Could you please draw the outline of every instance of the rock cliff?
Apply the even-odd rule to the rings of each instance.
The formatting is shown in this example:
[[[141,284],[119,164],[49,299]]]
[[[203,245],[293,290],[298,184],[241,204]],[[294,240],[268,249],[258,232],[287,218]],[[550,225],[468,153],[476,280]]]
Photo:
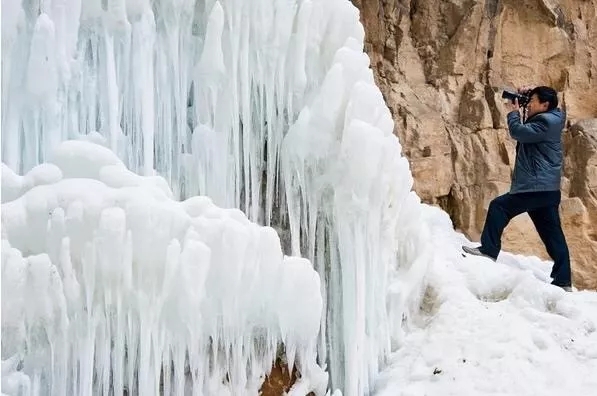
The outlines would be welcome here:
[[[514,145],[505,128],[505,110],[500,98],[502,89],[531,84],[551,85],[559,91],[562,107],[568,113],[568,127],[564,138],[566,155],[561,212],[564,229],[571,250],[574,284],[580,288],[597,289],[597,94],[597,0],[532,0],[525,3],[511,0],[352,0],[360,10],[366,33],[366,50],[370,56],[377,81],[393,114],[396,124],[395,132],[401,140],[415,179],[415,189],[424,201],[438,205],[450,214],[456,228],[475,240],[479,238],[490,199],[509,190],[511,170],[514,164]],[[549,258],[528,216],[522,215],[512,221],[503,236],[504,250]]]

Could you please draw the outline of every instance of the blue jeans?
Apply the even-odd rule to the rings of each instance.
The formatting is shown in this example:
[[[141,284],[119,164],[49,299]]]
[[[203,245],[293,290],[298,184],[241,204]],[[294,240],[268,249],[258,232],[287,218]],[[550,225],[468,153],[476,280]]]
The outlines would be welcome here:
[[[503,231],[512,218],[522,213],[527,212],[532,220],[539,235],[544,244],[549,255],[554,262],[551,274],[553,284],[560,286],[571,286],[571,273],[569,251],[561,225],[558,208],[561,200],[561,191],[543,191],[512,194],[507,193],[496,198],[490,203],[481,239],[481,252],[496,259],[501,249],[501,238]]]

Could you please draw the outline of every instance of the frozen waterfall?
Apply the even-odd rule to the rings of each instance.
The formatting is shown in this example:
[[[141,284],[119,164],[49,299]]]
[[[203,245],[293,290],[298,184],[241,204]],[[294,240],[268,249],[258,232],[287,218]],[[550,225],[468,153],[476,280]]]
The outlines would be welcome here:
[[[431,256],[427,229],[419,221],[421,206],[413,191],[409,167],[393,130],[393,123],[363,51],[364,33],[357,10],[348,0],[2,0],[2,380],[4,393],[46,395],[137,394],[254,395],[283,345],[290,367],[296,365],[301,375],[290,394],[324,393],[338,389],[348,396],[367,396],[390,351],[399,344],[412,307],[418,307],[425,270]]]

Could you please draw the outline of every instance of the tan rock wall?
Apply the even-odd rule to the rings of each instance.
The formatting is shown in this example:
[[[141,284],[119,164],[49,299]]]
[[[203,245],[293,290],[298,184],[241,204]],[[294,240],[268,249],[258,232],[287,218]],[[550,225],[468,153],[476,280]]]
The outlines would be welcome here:
[[[366,50],[371,58],[376,77],[396,121],[396,132],[410,161],[415,181],[415,189],[424,201],[439,205],[450,213],[456,227],[473,239],[479,238],[490,199],[509,189],[511,169],[514,163],[514,144],[505,129],[505,112],[500,97],[502,88],[531,84],[551,85],[561,92],[562,106],[568,113],[570,127],[565,137],[566,158],[563,187],[564,199],[561,210],[565,232],[571,248],[575,284],[579,287],[597,289],[597,136],[594,120],[597,116],[597,0],[540,0],[520,2],[516,0],[352,0],[360,10],[366,33]],[[528,216],[518,216],[509,226],[504,235],[504,248],[512,252],[547,256]]]

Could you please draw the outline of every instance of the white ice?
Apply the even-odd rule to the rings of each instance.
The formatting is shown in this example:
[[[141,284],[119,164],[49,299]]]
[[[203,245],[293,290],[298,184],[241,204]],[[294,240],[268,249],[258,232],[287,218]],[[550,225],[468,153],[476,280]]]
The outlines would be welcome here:
[[[256,394],[282,343],[309,383],[305,391],[325,391],[327,376],[315,363],[316,344],[323,304],[319,277],[306,259],[284,256],[275,230],[252,223],[238,209],[219,209],[209,198],[196,196],[181,202],[173,200],[154,180],[160,177],[143,177],[130,173],[107,148],[89,142],[65,141],[52,156],[54,163],[40,165],[25,176],[22,186],[30,186],[31,174],[48,175],[38,187],[21,188],[22,195],[2,205],[2,391],[7,394],[44,394],[59,395],[122,394],[123,387],[133,394],[156,394],[163,388],[166,394],[182,394],[192,388],[195,394]],[[1,178],[3,183],[15,184],[13,178]]]
[[[363,51],[364,31],[356,8],[345,0],[227,0],[223,1],[59,0],[42,2],[4,2],[11,23],[2,23],[2,125],[3,193],[3,222],[19,224],[6,239],[25,261],[47,251],[51,262],[41,258],[40,265],[60,267],[63,260],[107,260],[82,243],[96,240],[92,233],[112,233],[101,243],[108,246],[113,239],[126,239],[130,216],[145,224],[130,235],[132,247],[148,246],[139,250],[113,249],[117,257],[138,254],[137,265],[164,272],[186,245],[166,247],[155,240],[185,240],[180,230],[153,226],[153,221],[179,224],[180,218],[168,210],[154,219],[143,219],[143,208],[97,212],[122,203],[103,204],[108,190],[143,191],[146,199],[162,203],[208,196],[218,208],[239,208],[251,222],[273,227],[280,234],[285,253],[309,261],[320,277],[319,291],[315,297],[287,297],[288,317],[301,310],[289,302],[322,298],[322,314],[318,323],[317,356],[302,364],[301,375],[295,394],[320,385],[317,367],[325,368],[329,376],[328,387],[350,396],[368,393],[392,346],[397,344],[402,314],[419,298],[429,250],[426,229],[416,226],[419,200],[411,191],[412,178],[393,131],[393,123]],[[132,368],[107,365],[108,344],[94,350],[85,350],[69,344],[87,360],[96,353],[103,365],[83,370],[103,370],[99,384],[106,390],[109,371],[130,373]],[[87,216],[64,248],[58,241],[69,217]],[[237,347],[246,352],[256,342],[250,326],[237,329]],[[391,280],[413,267],[413,283],[400,290],[387,291]],[[304,342],[303,327],[272,327],[291,342]],[[215,259],[235,261],[231,249],[210,250]],[[89,289],[105,278],[81,278],[74,275],[81,288]],[[48,238],[25,238],[29,231],[42,236],[52,212]],[[154,345],[150,350],[165,356],[169,343]],[[285,344],[290,365],[294,364],[295,347]],[[227,280],[234,287],[242,274],[231,271]],[[266,359],[247,366],[262,373]],[[12,200],[24,193],[25,209]],[[54,383],[48,376],[38,376],[40,384]],[[116,307],[117,319],[127,314],[123,307]],[[239,236],[234,241],[242,246],[250,239]],[[87,377],[73,382],[88,388]],[[201,256],[206,250],[199,245],[192,251]],[[55,361],[70,368],[64,355]],[[56,205],[72,205],[55,214]],[[43,162],[43,172],[33,169]],[[159,366],[155,363],[140,374]],[[230,365],[217,368],[224,373]],[[243,376],[233,372],[235,381]]]
[[[509,321],[522,327],[549,322],[554,309],[569,313],[563,334],[577,323],[594,325],[593,294],[564,295],[547,285],[543,263],[530,277],[527,271],[463,259],[458,252],[460,242],[445,214],[420,204],[388,110],[363,51],[364,32],[357,10],[348,0],[107,0],[2,1],[2,378],[4,393],[79,394],[118,392],[125,386],[152,395],[162,385],[165,393],[254,394],[283,343],[290,366],[296,364],[301,377],[290,393],[295,396],[314,390],[320,396],[328,389],[349,396],[439,389],[441,395],[451,377],[410,375],[422,349],[452,362],[450,346],[463,329],[493,329],[490,313],[503,306]],[[576,374],[594,368],[589,347],[585,347],[584,366],[569,364]],[[473,381],[462,380],[459,390],[482,394]],[[502,386],[515,386],[514,376],[527,371],[508,371]],[[576,314],[558,302],[573,298],[580,307]],[[528,268],[526,261],[505,256],[513,266]],[[547,350],[557,343],[541,332]],[[508,345],[524,341],[524,332]]]

